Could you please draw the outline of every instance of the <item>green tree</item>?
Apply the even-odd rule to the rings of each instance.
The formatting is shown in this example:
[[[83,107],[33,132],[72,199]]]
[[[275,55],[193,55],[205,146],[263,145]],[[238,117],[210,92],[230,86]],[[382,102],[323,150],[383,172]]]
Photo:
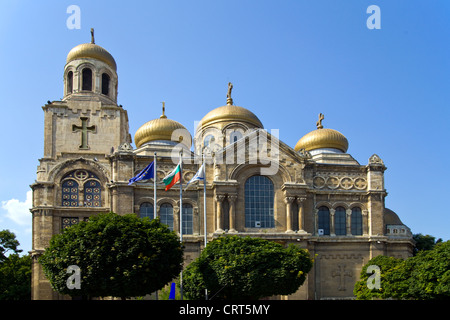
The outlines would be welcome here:
[[[92,216],[87,222],[83,222],[66,229],[63,233],[56,235],[52,238],[49,246],[39,260],[46,275],[55,291],[73,296],[85,296],[96,297],[113,296],[122,298],[146,295],[160,289],[180,273],[183,259],[183,248],[176,234],[158,220],[139,219],[134,213],[122,216],[113,213]],[[81,279],[80,289],[68,289],[67,282],[69,275],[66,268],[74,264],[80,269]]]
[[[0,264],[0,300],[31,300],[31,257],[27,255],[21,257],[17,254],[12,254]]]
[[[8,230],[3,230],[1,231],[0,232],[0,262],[4,261],[7,257],[6,256],[6,252],[10,250],[14,252],[15,253],[19,253],[23,251],[17,248],[20,244],[18,240],[16,238],[15,234]]]
[[[209,292],[210,298],[219,299],[254,299],[279,294],[283,295],[295,293],[306,279],[306,275],[312,267],[312,261],[307,251],[291,244],[285,249],[281,244],[258,238],[231,236],[226,236],[214,240],[207,245],[200,257],[191,263],[183,273],[183,289],[189,299],[204,299],[205,287]]]
[[[450,299],[450,241],[439,243],[437,243],[432,250],[425,251],[421,251],[414,257],[407,259],[409,263],[404,267],[410,273],[408,278],[405,280],[407,289],[404,295],[405,298],[430,300],[428,299]]]
[[[0,233],[0,300],[30,300],[31,296],[31,259],[29,255],[26,255],[20,258],[19,253],[23,251],[18,248],[20,244],[16,238],[15,234],[7,230],[2,230]],[[7,258],[6,253],[8,251],[13,251]]]
[[[381,299],[389,298],[391,293],[392,289],[389,282],[387,278],[386,278],[394,268],[401,264],[403,260],[392,257],[389,257],[380,255],[376,257],[369,260],[367,264],[363,266],[360,275],[360,280],[355,283],[354,290],[354,294],[358,300]],[[372,273],[367,273],[368,267],[373,265],[380,268],[380,288],[373,287],[371,290],[367,284],[368,280]]]
[[[430,250],[420,250],[417,255],[404,260],[396,259],[391,257],[379,256],[369,261],[363,268],[361,274],[361,280],[356,283],[354,289],[354,293],[357,299],[371,299],[376,298],[385,299],[389,298],[398,299],[419,299],[423,300],[440,299],[450,299],[450,241],[438,243]],[[370,290],[367,285],[367,280],[370,275],[366,274],[366,270],[369,265],[376,265],[380,267],[381,271],[381,288],[378,290],[374,289]]]
[[[413,254],[416,255],[419,251],[424,250],[432,250],[437,243],[441,243],[443,239],[439,238],[437,241],[434,236],[428,235],[423,235],[420,233],[413,235],[413,240],[415,241],[415,245],[413,250]]]

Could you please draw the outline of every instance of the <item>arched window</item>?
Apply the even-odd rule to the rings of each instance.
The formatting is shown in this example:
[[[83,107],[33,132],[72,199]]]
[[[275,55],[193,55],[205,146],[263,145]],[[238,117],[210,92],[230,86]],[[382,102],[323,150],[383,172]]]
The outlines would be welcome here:
[[[148,202],[145,202],[140,205],[140,218],[148,217],[151,219],[153,219],[154,215],[154,205]]]
[[[346,212],[345,208],[341,207],[337,207],[335,211],[334,219],[335,221],[335,234],[338,235],[346,235]]]
[[[67,75],[67,85],[66,83],[67,87],[67,91],[66,94],[71,94],[73,91],[73,72],[71,71],[69,71]]]
[[[330,233],[330,215],[329,208],[325,206],[321,206],[318,211],[318,228],[319,230],[323,230],[323,234],[325,235],[329,235]]]
[[[245,226],[248,228],[274,228],[275,225],[274,220],[274,187],[272,181],[268,178],[264,176],[251,176],[245,183]]]
[[[172,205],[168,203],[165,203],[161,205],[160,210],[160,217],[161,223],[168,225],[169,228],[172,232],[173,230],[173,209]]]
[[[84,185],[84,205],[88,207],[101,207],[101,186],[99,182],[95,180],[88,180]]]
[[[92,70],[89,68],[84,68],[82,71],[82,90],[88,91],[92,91]]]
[[[233,131],[230,135],[230,144],[236,142],[240,139],[242,138],[242,133],[238,131]]]
[[[352,235],[362,235],[362,216],[361,209],[358,207],[354,207],[353,209],[352,207],[351,220],[351,231]]]
[[[78,194],[78,184],[75,180],[69,179],[70,180],[65,180],[62,184],[62,206],[69,207],[74,207],[78,206],[79,195]]]
[[[193,234],[193,208],[191,204],[183,204],[183,208],[182,213],[183,214],[182,219],[183,227],[182,225],[182,230],[183,234]]]
[[[107,95],[109,94],[110,78],[110,77],[107,73],[103,73],[102,76],[102,94]]]
[[[214,143],[215,139],[213,135],[210,134],[208,135],[204,138],[204,147],[208,147],[211,148]]]

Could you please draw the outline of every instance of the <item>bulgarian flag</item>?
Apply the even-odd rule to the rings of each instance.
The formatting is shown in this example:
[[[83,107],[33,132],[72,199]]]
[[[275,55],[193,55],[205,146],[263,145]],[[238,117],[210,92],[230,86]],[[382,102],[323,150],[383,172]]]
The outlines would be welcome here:
[[[181,176],[181,163],[179,163],[175,169],[168,175],[164,178],[163,177],[163,181],[165,185],[165,190],[168,191],[174,184],[180,180]]]

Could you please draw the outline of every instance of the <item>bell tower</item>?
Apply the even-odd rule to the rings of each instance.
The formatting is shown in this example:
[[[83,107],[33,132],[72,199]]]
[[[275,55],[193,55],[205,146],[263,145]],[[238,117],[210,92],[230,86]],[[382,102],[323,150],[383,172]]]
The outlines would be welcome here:
[[[94,29],[91,29],[91,42],[78,45],[68,52],[64,73],[63,99],[55,101],[50,101],[42,107],[44,114],[44,155],[39,161],[36,180],[31,186],[33,193],[33,204],[30,210],[33,216],[32,281],[32,299],[64,299],[52,289],[38,262],[39,257],[49,245],[51,237],[70,225],[75,224],[99,213],[111,211],[111,189],[109,185],[113,178],[112,167],[109,156],[122,145],[128,146],[131,141],[127,111],[117,104],[117,89],[118,79],[116,62],[110,53],[94,42]]]
[[[124,142],[131,143],[127,113],[122,107],[117,105],[117,89],[118,85],[117,66],[113,56],[106,50],[95,43],[94,30],[91,28],[91,42],[78,45],[68,52],[64,73],[64,79],[63,100],[49,103],[43,107],[45,115],[45,138],[44,157],[55,159],[64,155],[73,154],[95,154],[100,156],[109,154],[112,148],[116,148]]]

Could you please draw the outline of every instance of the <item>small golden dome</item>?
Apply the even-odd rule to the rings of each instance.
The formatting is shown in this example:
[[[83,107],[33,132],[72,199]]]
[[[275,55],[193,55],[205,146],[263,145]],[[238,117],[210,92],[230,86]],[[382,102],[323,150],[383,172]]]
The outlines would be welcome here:
[[[154,119],[142,125],[137,131],[135,135],[135,143],[137,148],[148,142],[153,141],[161,140],[168,141],[172,141],[172,135],[174,131],[178,129],[182,129],[175,142],[181,143],[190,148],[192,144],[192,138],[187,129],[183,125],[176,121],[167,118],[163,110],[163,115],[160,116],[160,118]]]
[[[100,46],[93,43],[85,43],[79,45],[75,47],[69,52],[67,56],[66,63],[68,63],[71,61],[82,58],[90,58],[102,61],[108,65],[116,71],[117,69],[116,63],[114,59],[110,53],[106,50]]]
[[[210,124],[219,123],[217,122],[235,121],[246,122],[250,124],[259,128],[264,128],[261,122],[255,114],[247,109],[242,107],[228,104],[228,105],[222,106],[212,110],[205,115],[200,122],[198,128],[200,128]]]
[[[324,129],[321,123],[324,117],[321,113],[319,116],[319,120],[317,123],[317,129],[308,133],[300,139],[297,143],[295,147],[295,151],[299,151],[300,149],[304,149],[307,151],[323,148],[332,148],[340,150],[345,153],[348,148],[348,141],[346,137],[341,133],[335,130],[326,128]]]

